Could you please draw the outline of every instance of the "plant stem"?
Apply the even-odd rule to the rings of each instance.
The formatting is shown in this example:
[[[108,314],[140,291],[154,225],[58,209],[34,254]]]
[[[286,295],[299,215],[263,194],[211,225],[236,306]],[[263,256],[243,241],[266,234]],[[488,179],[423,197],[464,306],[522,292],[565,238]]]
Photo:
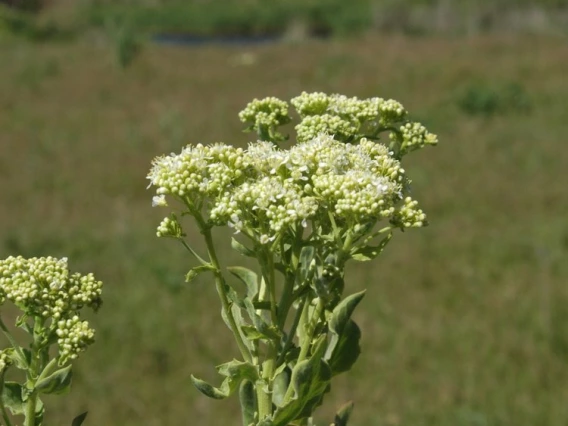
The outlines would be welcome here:
[[[268,300],[270,304],[271,320],[274,326],[278,324],[277,313],[277,309],[275,284],[274,261],[272,253],[268,250],[263,250],[263,254],[262,259],[258,259],[260,260],[262,274],[265,281],[268,294]]]
[[[37,394],[34,390],[28,397],[26,402],[26,406],[24,426],[35,426],[35,416],[37,400]]]
[[[261,420],[268,416],[272,416],[272,393],[271,384],[272,384],[277,351],[273,342],[269,346],[266,360],[262,365],[262,380],[257,381],[256,386],[259,420]],[[270,388],[265,389],[266,385]]]
[[[231,309],[231,305],[228,299],[225,289],[226,284],[222,275],[220,264],[217,257],[212,237],[211,231],[199,213],[195,212],[195,218],[202,234],[204,235],[210,260],[214,268],[215,281],[217,291],[221,300],[222,306],[230,325],[230,328],[234,336],[242,356],[246,362],[252,362],[252,357],[250,351],[244,342],[240,331],[237,325]]]
[[[288,334],[285,342],[283,346],[279,357],[276,363],[276,367],[280,366],[283,361],[288,351],[288,350],[292,343],[303,311],[307,300],[307,296],[304,296],[301,301],[296,312],[294,319],[294,321]]]
[[[307,326],[306,340],[302,344],[299,356],[298,355],[297,363],[304,361],[307,357],[313,338],[313,334],[323,311],[324,307],[324,301],[320,298],[318,301],[312,316]]]
[[[48,352],[49,348],[42,345],[43,335],[45,323],[45,319],[38,316],[34,316],[33,341],[30,346],[31,352],[31,361],[26,373],[27,379],[26,385],[31,391],[26,402],[24,426],[36,426],[36,408],[38,401],[38,393],[35,389],[35,385],[46,370],[46,360],[49,359]],[[53,359],[49,364],[50,369],[55,364]]]

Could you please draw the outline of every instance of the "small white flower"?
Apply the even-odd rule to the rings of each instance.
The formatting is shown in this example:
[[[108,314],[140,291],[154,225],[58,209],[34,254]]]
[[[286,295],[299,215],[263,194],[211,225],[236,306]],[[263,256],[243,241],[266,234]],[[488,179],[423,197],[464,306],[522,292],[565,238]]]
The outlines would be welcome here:
[[[165,195],[157,195],[159,196],[154,196],[152,200],[152,205],[153,207],[157,206],[164,207],[168,205],[165,198]]]

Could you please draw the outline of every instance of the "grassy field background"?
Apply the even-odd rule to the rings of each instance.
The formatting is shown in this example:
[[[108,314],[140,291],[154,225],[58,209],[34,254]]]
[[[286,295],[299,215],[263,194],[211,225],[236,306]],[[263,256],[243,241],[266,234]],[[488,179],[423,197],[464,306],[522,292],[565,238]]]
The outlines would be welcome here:
[[[216,402],[200,395],[189,382],[191,372],[217,383],[213,366],[238,354],[220,317],[213,284],[203,279],[188,285],[182,279],[192,264],[180,246],[155,238],[155,229],[165,212],[152,207],[146,177],[153,156],[180,150],[186,143],[221,141],[244,145],[251,136],[241,133],[237,113],[251,98],[272,95],[288,99],[304,90],[342,93],[348,95],[394,97],[439,136],[440,146],[411,155],[405,168],[414,180],[414,194],[428,214],[432,226],[400,234],[377,262],[352,266],[348,272],[348,293],[367,286],[369,291],[356,316],[363,332],[362,355],[354,370],[338,379],[316,422],[327,426],[336,407],[350,398],[356,402],[352,425],[403,426],[564,426],[568,424],[568,249],[567,130],[568,92],[566,39],[504,36],[491,38],[447,39],[384,36],[251,47],[181,47],[147,46],[129,69],[118,68],[107,41],[92,34],[70,43],[35,44],[11,39],[0,42],[0,256],[69,256],[72,269],[94,273],[105,282],[103,309],[91,319],[97,331],[97,343],[78,361],[72,394],[48,400],[47,425],[68,424],[81,410],[90,410],[86,425],[239,425],[237,402]],[[523,108],[494,102],[503,87],[512,86],[523,96]],[[227,266],[241,260],[226,246],[221,256]],[[468,113],[463,104],[474,104]]]

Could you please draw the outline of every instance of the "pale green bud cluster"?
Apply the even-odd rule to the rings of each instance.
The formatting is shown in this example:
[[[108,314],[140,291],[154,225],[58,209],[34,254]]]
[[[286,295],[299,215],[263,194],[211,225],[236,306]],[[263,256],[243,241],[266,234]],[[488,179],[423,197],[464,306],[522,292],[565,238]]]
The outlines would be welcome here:
[[[280,99],[273,97],[268,97],[261,100],[255,99],[247,105],[247,107],[239,113],[239,117],[242,122],[249,124],[248,130],[251,130],[269,135],[279,140],[283,140],[285,138],[275,131],[276,128],[289,122],[290,118],[288,114],[288,104]]]
[[[384,130],[405,119],[407,112],[399,102],[392,100],[385,100],[381,98],[360,99],[336,94],[330,96],[320,92],[312,93],[303,92],[300,96],[292,99],[291,103],[296,109],[302,120],[296,127],[298,141],[307,141],[322,133],[333,135],[336,139],[346,142],[361,139],[367,132],[375,137],[379,131]]]
[[[60,364],[64,364],[67,359],[73,360],[90,345],[94,342],[94,330],[90,328],[87,321],[81,321],[79,317],[75,315],[73,317],[63,320],[58,321],[56,333],[58,337],[58,342],[60,358]]]
[[[87,306],[97,310],[101,304],[102,282],[95,279],[93,274],[82,275],[78,273],[70,273],[66,258],[59,259],[51,257],[26,259],[20,256],[16,257],[10,257],[0,261],[0,294],[2,303],[6,300],[11,301],[23,311],[26,316],[42,318],[42,321],[51,319],[51,328],[59,337],[60,364],[62,359],[73,358],[89,344],[93,341],[94,331],[88,328],[88,322],[79,322],[78,312],[83,307]]]
[[[157,237],[165,237],[180,238],[185,235],[175,215],[171,215],[173,216],[164,218],[160,224],[157,229]]]
[[[386,127],[391,126],[400,121],[404,119],[408,114],[402,104],[395,100],[389,99],[390,100],[385,100],[381,98],[374,98],[377,105],[378,112],[378,116],[380,124]]]
[[[400,136],[395,133],[391,133],[390,137],[393,141],[399,138],[402,140],[401,147],[401,151],[403,154],[422,148],[427,145],[436,145],[438,141],[436,135],[429,132],[427,130],[423,125],[417,122],[410,123],[407,123],[400,127]]]
[[[418,204],[414,199],[413,201],[410,197],[406,197],[403,205],[396,213],[392,219],[393,223],[403,228],[414,227],[421,227],[425,224],[426,220],[426,216],[421,209],[417,208]]]
[[[297,140],[300,142],[308,141],[323,133],[333,135],[338,138],[344,139],[358,132],[358,127],[354,123],[335,115],[327,114],[307,116],[295,128],[297,135]]]
[[[11,301],[29,315],[38,315],[46,318],[51,317],[57,319],[69,312],[75,312],[85,305],[97,309],[101,303],[102,282],[96,280],[92,274],[83,275],[69,272],[66,258],[58,259],[51,257],[26,259],[20,256],[12,257],[0,261],[0,293],[2,297]]]

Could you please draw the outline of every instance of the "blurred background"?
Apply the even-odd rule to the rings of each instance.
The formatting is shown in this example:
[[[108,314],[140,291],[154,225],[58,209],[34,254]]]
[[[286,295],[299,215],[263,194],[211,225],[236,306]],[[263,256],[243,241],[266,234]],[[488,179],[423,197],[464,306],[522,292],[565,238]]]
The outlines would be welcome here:
[[[221,319],[213,285],[204,278],[187,285],[183,277],[193,264],[179,245],[155,237],[155,228],[167,211],[152,208],[146,177],[153,157],[179,151],[186,143],[226,142],[243,146],[255,136],[243,133],[237,114],[253,97],[277,96],[288,100],[304,90],[368,97],[399,99],[417,120],[439,135],[440,145],[408,156],[405,168],[414,181],[413,194],[430,218],[430,227],[399,234],[375,263],[350,266],[346,290],[370,289],[355,316],[363,331],[362,354],[353,371],[339,377],[319,414],[316,424],[329,425],[336,407],[350,399],[356,402],[352,425],[401,426],[564,426],[568,424],[568,145],[568,2],[564,0],[272,0],[269,5],[261,0],[110,0],[1,0],[0,13],[0,256],[69,256],[72,270],[95,273],[105,284],[103,309],[91,317],[98,340],[77,362],[73,393],[48,400],[47,425],[70,424],[72,417],[88,409],[87,425],[239,425],[237,401],[218,402],[200,395],[189,382],[190,373],[219,384],[213,366],[239,355]],[[227,245],[223,230],[218,236],[225,266],[242,263]],[[189,232],[193,246],[202,247],[199,234]]]

